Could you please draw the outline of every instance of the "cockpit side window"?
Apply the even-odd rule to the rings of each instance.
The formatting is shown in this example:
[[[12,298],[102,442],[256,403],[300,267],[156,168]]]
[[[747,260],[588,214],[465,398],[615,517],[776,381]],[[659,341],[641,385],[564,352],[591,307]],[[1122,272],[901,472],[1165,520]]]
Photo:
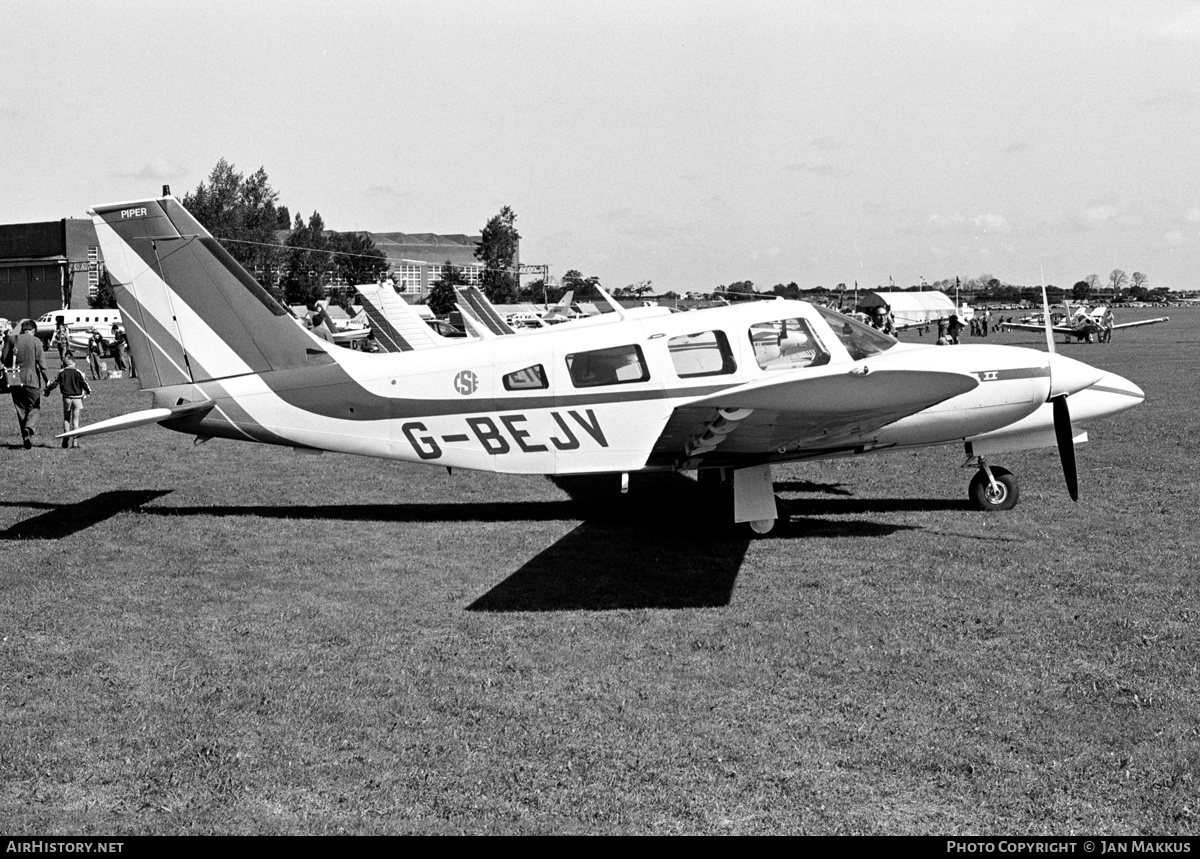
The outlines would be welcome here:
[[[753,324],[749,330],[750,341],[757,361],[760,367],[767,370],[790,369],[822,365],[830,361],[830,355],[805,320],[797,317]]]
[[[546,389],[548,384],[545,372],[541,363],[507,374],[503,376],[503,387],[508,391]]]
[[[673,337],[668,342],[669,351],[677,375],[681,378],[688,378],[728,374],[736,372],[736,363],[725,332],[714,330]]]
[[[635,344],[620,346],[566,355],[567,367],[575,387],[590,387],[648,381],[650,374],[640,347]]]
[[[853,360],[860,360],[874,354],[882,353],[899,342],[894,338],[853,318],[827,308],[817,307],[816,309],[829,325],[844,345]]]

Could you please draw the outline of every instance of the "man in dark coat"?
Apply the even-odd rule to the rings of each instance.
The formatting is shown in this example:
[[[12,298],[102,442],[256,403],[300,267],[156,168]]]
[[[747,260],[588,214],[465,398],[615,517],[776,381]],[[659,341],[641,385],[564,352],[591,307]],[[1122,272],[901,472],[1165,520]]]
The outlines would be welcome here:
[[[19,377],[18,384],[10,386],[10,393],[16,408],[24,447],[28,449],[32,448],[32,439],[35,434],[39,415],[42,390],[49,380],[45,366],[41,341],[35,336],[36,324],[32,320],[24,319],[20,325],[20,332],[16,338],[6,339],[0,359],[6,368],[16,366]]]

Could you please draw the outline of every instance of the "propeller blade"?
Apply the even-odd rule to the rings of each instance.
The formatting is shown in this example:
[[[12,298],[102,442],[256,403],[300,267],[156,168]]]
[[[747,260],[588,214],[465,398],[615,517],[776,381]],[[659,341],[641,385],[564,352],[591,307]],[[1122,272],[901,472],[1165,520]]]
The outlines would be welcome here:
[[[1054,353],[1055,351],[1051,321],[1051,317],[1045,281],[1044,271],[1043,269],[1041,287],[1043,308],[1044,312],[1044,325],[1048,349],[1048,352]]]
[[[1061,462],[1069,494],[1073,502],[1078,500],[1078,487],[1075,454],[1070,414],[1066,394],[1052,398],[1053,417],[1055,434]]]

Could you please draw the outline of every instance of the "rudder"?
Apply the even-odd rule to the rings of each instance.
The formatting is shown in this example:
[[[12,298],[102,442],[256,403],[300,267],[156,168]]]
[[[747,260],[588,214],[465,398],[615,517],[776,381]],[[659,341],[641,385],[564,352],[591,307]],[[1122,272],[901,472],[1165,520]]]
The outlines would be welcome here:
[[[113,277],[131,351],[143,389],[332,362],[323,344],[298,325],[293,315],[260,286],[176,199],[166,198],[96,207],[91,212],[106,265]]]

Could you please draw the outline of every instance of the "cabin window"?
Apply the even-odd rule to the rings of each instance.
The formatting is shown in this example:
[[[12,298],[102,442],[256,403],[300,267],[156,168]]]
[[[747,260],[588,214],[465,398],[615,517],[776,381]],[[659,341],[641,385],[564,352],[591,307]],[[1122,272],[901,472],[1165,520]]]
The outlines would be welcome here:
[[[799,368],[826,364],[830,359],[830,355],[815,335],[806,320],[799,318],[787,319],[758,323],[750,328],[749,335],[756,359],[761,368],[770,370]]]
[[[640,347],[633,344],[566,355],[567,367],[575,387],[588,387],[632,383],[646,381],[651,377]]]
[[[896,339],[855,319],[829,309],[818,307],[817,310],[831,327],[834,333],[842,342],[853,360],[860,360],[874,354],[883,352],[897,344]]]
[[[504,388],[510,391],[544,389],[548,387],[547,378],[542,365],[538,364],[504,375],[502,380]]]
[[[677,375],[681,378],[687,378],[729,374],[736,372],[736,364],[727,338],[724,332],[715,330],[674,337],[668,341],[668,347]]]

